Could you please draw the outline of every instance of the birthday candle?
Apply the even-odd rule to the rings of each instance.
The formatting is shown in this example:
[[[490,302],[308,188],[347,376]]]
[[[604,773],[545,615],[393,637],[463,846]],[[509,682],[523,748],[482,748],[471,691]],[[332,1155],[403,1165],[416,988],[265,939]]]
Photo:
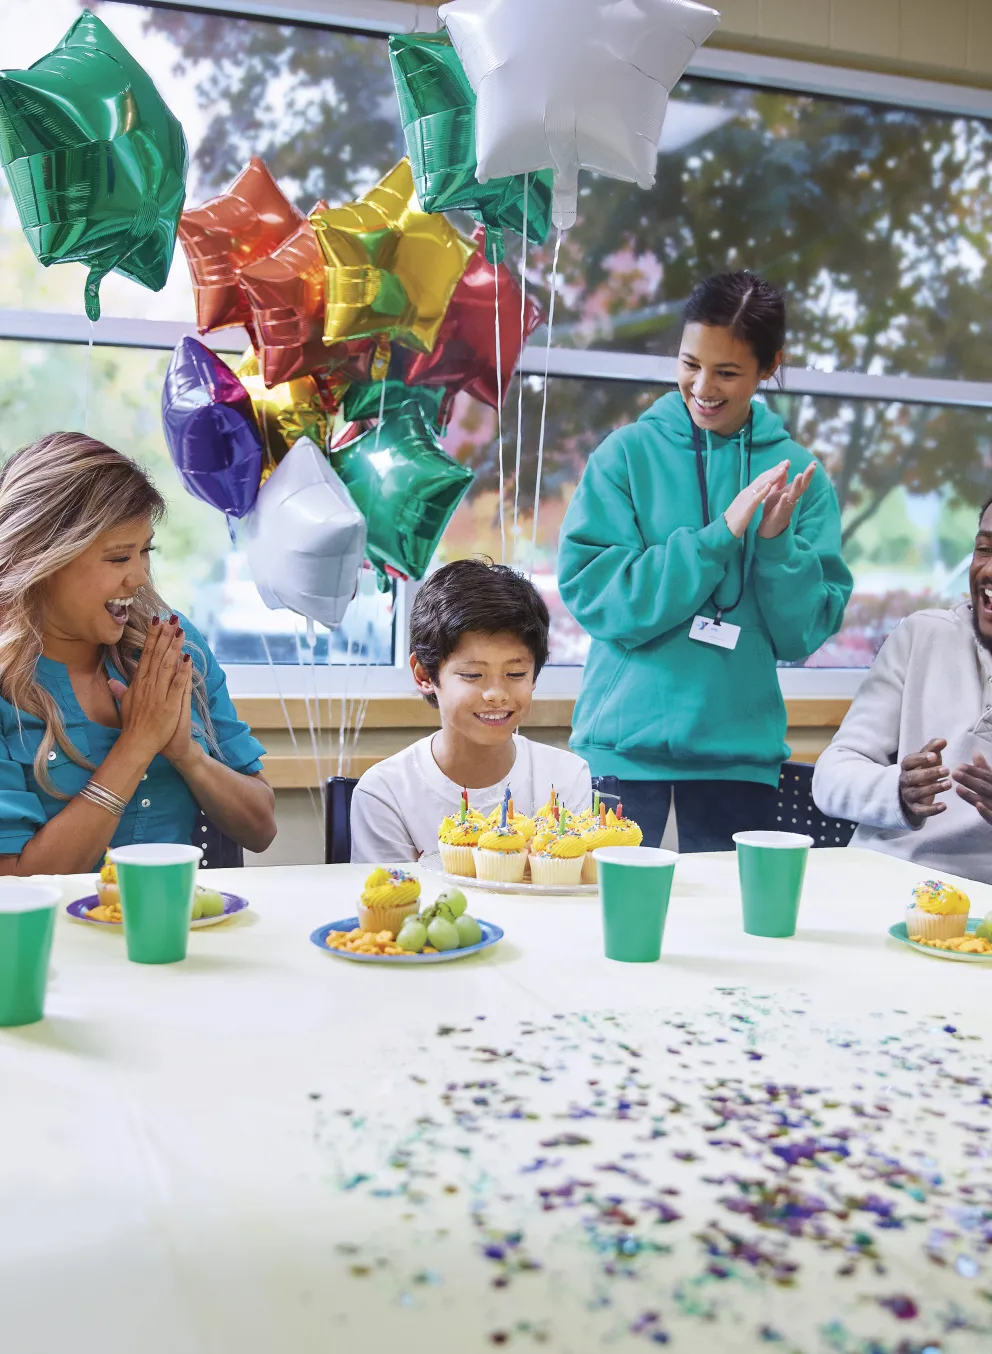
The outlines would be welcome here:
[[[559,835],[561,835],[565,832],[569,816],[567,809],[563,809],[559,820],[558,831]]]
[[[593,803],[593,812],[594,816],[598,816],[599,814],[601,803],[601,795],[598,790],[594,792]]]
[[[504,797],[501,808],[501,828],[507,828],[507,818],[509,802],[509,797]]]
[[[623,804],[618,802],[616,813],[617,820],[623,820]]]
[[[601,826],[605,827],[607,822],[607,811],[605,803],[601,801],[599,805],[599,820]]]
[[[511,796],[508,801],[508,817],[512,820],[514,816],[514,802]]]

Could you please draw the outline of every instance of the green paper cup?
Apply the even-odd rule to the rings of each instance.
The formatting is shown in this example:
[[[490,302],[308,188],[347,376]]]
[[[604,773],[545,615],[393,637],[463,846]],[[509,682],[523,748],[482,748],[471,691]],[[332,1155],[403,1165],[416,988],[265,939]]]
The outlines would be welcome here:
[[[185,960],[201,848],[182,844],[146,844],[111,849],[110,856],[117,870],[128,959],[134,962],[148,964],[167,964]]]
[[[814,844],[811,837],[800,834],[770,831],[766,832],[746,832],[734,834],[743,907],[743,929],[748,935],[776,938],[792,937],[795,931],[810,847]]]
[[[11,1027],[35,1023],[42,1020],[57,906],[63,894],[57,886],[24,882],[0,883],[0,1027]]]
[[[606,957],[620,962],[649,963],[659,960],[677,854],[657,848],[626,847],[598,849],[592,853],[597,863]]]

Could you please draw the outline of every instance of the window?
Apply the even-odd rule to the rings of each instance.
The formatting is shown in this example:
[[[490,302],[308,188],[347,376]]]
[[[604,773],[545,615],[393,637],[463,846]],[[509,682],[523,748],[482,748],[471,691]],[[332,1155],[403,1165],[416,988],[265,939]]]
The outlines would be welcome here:
[[[863,80],[875,102],[749,84],[747,57],[735,57],[739,79],[686,77],[671,103],[654,191],[585,181],[577,226],[565,237],[550,372],[544,475],[536,553],[532,554],[534,479],[545,361],[543,329],[523,357],[523,470],[516,484],[516,389],[504,410],[505,557],[533,570],[553,613],[552,663],[577,672],[588,643],[556,596],[555,558],[558,527],[586,459],[609,429],[635,417],[672,383],[681,305],[696,278],[725,267],[752,266],[786,289],[790,304],[790,347],[785,392],[766,396],[798,437],[821,456],[837,488],[844,516],[845,549],[857,582],[844,630],[810,661],[813,667],[864,669],[899,616],[958,596],[978,508],[992,490],[990,300],[992,99],[986,117],[923,107],[919,81],[901,107],[892,101],[901,82]],[[275,661],[296,663],[303,623],[262,607],[220,517],[178,488],[158,425],[158,399],[167,353],[193,313],[185,261],[179,252],[167,289],[156,296],[112,275],[103,285],[104,315],[93,350],[81,315],[82,269],[38,267],[24,242],[5,186],[0,186],[0,334],[19,341],[0,344],[0,453],[51,428],[56,417],[134,451],[151,467],[171,503],[159,564],[164,591],[202,623],[227,664],[265,662],[263,634]],[[191,202],[224,189],[251,154],[260,154],[303,210],[319,196],[345,201],[371,185],[403,152],[385,42],[381,37],[170,8],[104,2],[93,6],[149,70],[186,128],[192,148]],[[460,396],[445,445],[478,475],[441,544],[440,561],[479,551],[501,557],[496,413]],[[340,634],[320,637],[316,657],[402,664],[404,596],[374,593],[369,580]],[[28,64],[57,41],[78,12],[77,0],[7,0],[6,65]],[[528,256],[528,286],[546,302],[553,242]]]

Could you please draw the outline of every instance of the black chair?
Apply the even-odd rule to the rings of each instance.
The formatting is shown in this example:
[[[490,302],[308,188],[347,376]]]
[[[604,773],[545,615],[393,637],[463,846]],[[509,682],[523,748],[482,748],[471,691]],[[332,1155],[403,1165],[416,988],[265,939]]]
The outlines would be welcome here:
[[[813,766],[795,762],[788,762],[783,765],[779,780],[775,822],[769,825],[772,830],[804,833],[813,838],[814,847],[847,847],[858,825],[854,822],[826,818],[817,808],[812,797]]]
[[[357,778],[329,777],[326,782],[324,811],[325,825],[325,864],[345,864],[350,862],[351,844],[350,810]]]
[[[242,848],[210,822],[205,813],[201,810],[195,823],[191,839],[191,844],[202,848],[203,852],[200,862],[200,869],[227,868],[242,868],[244,864],[244,853]]]

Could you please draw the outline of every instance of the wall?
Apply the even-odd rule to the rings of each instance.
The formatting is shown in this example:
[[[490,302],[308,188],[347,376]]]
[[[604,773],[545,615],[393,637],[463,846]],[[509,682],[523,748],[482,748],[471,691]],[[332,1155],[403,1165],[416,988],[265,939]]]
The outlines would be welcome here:
[[[986,85],[992,75],[992,0],[720,0],[708,0],[722,15],[722,24],[710,42],[714,46],[935,78]]]

